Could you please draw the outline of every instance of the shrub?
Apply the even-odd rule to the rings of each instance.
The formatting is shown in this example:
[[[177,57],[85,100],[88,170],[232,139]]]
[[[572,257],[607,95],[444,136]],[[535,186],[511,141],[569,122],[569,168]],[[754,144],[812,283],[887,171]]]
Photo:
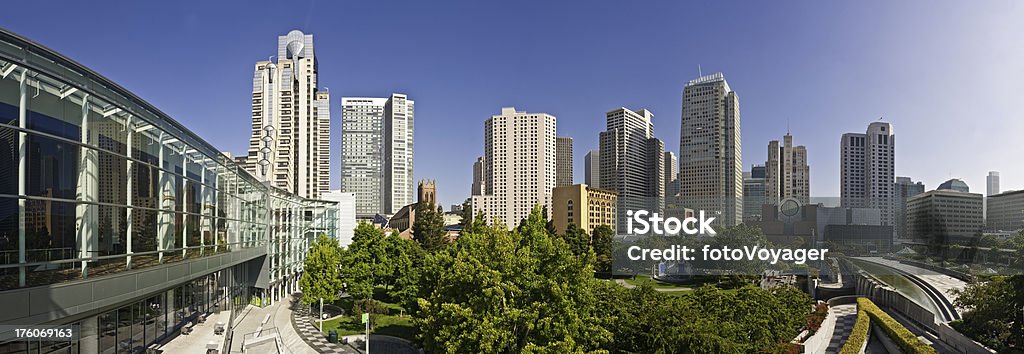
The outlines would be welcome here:
[[[864,310],[860,308],[858,303],[857,320],[851,333],[840,351],[840,354],[857,354],[865,344],[868,338],[870,321],[868,316]]]
[[[923,342],[915,335],[894,319],[874,304],[871,300],[862,297],[858,299],[858,308],[863,310],[871,319],[873,324],[880,325],[884,332],[891,338],[908,354],[937,354],[936,350],[927,344]]]

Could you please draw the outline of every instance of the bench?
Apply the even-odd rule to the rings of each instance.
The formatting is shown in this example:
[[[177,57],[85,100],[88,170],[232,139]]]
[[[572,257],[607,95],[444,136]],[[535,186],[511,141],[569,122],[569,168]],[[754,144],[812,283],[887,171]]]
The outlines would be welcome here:
[[[181,334],[187,335],[190,334],[193,328],[193,323],[189,322],[188,321],[181,329]]]

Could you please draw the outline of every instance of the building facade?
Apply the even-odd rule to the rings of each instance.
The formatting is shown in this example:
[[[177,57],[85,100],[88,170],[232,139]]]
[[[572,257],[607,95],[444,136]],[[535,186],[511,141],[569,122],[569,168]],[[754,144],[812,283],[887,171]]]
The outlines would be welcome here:
[[[616,230],[617,214],[617,196],[615,192],[603,190],[591,187],[585,184],[576,184],[576,185],[556,187],[552,193],[552,218],[556,231],[560,234],[564,234],[570,224],[574,224],[589,235],[593,235],[593,230],[600,225],[608,225],[612,230]]]
[[[740,223],[743,211],[742,155],[739,101],[738,95],[729,86],[721,72],[690,80],[685,86],[683,91],[680,141],[680,204],[684,207],[711,213],[722,212],[715,222],[722,225],[736,225]]]
[[[793,146],[792,137],[788,132],[781,142],[777,140],[770,141],[768,147],[768,158],[765,164],[765,193],[766,203],[774,205],[787,198],[793,198],[803,204],[808,204],[810,200],[810,171],[807,161],[807,152],[804,146]]]
[[[841,171],[840,202],[841,206],[851,208],[876,208],[881,211],[882,225],[895,225],[896,194],[894,189],[895,175],[895,137],[892,124],[884,122],[874,122],[868,125],[866,133],[846,133],[841,136]]]
[[[606,131],[599,133],[601,188],[617,193],[618,209],[622,212],[617,223],[621,234],[626,232],[626,211],[631,210],[635,211],[643,210],[664,215],[665,191],[665,181],[664,144],[653,136],[653,113],[645,109],[635,111],[624,108],[617,108],[606,113]]]
[[[66,342],[0,342],[0,352],[55,351],[106,353],[145,347],[175,334],[184,324],[212,311],[232,311],[232,318],[249,302],[272,303],[297,290],[306,252],[317,234],[335,235],[338,203],[304,198],[261,179],[146,101],[84,66],[24,38],[0,28],[0,166],[8,167],[0,175],[0,299],[5,305],[0,317],[0,325],[78,324],[80,339]]]
[[[510,229],[516,226],[527,217],[535,206],[551,206],[551,191],[556,185],[556,117],[545,113],[530,113],[516,110],[512,107],[504,107],[499,115],[493,115],[484,124],[483,190],[484,194],[471,196],[472,209],[474,217],[483,212],[489,224],[497,220],[503,223]]]
[[[570,137],[556,137],[556,186],[565,186],[573,184],[573,139]]]
[[[678,159],[675,153],[670,151],[664,151],[664,168],[665,198],[666,204],[671,204],[674,198],[678,197],[680,189],[679,178],[679,164]]]
[[[357,205],[357,215],[362,219],[372,218],[375,214],[392,215],[400,208],[413,202],[414,190],[413,182],[414,124],[414,101],[399,93],[394,93],[388,98],[361,97],[342,97],[342,172],[341,191],[355,193]]]
[[[314,53],[313,36],[294,29],[285,36],[279,36],[277,62],[261,61],[256,63],[253,78],[252,105],[252,129],[245,169],[263,181],[268,181],[274,186],[307,198],[317,198],[329,189],[330,127],[330,99],[327,91],[319,91],[317,84],[317,60]]]
[[[585,173],[585,184],[595,188],[600,188],[600,150],[591,150],[586,154],[584,163]]]
[[[322,194],[321,199],[338,203],[337,222],[337,230],[335,236],[340,246],[347,248],[352,242],[354,235],[354,231],[357,226],[356,209],[356,199],[354,193],[341,192],[340,190],[333,190],[326,193]]]
[[[1010,191],[997,194],[987,197],[986,228],[993,231],[1015,231],[1024,229],[1024,190]]]
[[[896,219],[895,232],[896,230],[896,238],[907,238],[908,234],[906,219],[907,200],[912,197],[925,192],[925,185],[921,182],[913,182],[911,178],[907,177],[896,177],[895,187],[896,203],[895,215]]]
[[[916,242],[927,244],[932,247],[942,247],[956,244],[961,245],[973,245],[983,230],[982,195],[947,189],[940,189],[926,192],[909,198],[907,202],[907,224],[908,236]]]
[[[483,185],[484,186],[483,176],[484,176],[483,170],[484,162],[483,157],[478,157],[473,166],[473,178],[471,186],[471,195],[484,195]]]
[[[745,223],[761,221],[762,206],[766,203],[766,191],[765,180],[766,170],[764,165],[752,165],[750,172],[744,172],[744,200],[743,204],[744,208],[743,219]]]

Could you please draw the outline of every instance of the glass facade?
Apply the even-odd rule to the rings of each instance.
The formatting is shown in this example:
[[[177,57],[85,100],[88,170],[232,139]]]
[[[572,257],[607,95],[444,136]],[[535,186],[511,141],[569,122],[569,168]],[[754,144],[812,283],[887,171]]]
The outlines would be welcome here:
[[[318,233],[334,234],[337,203],[302,198],[266,185],[244,171],[242,167],[177,122],[124,89],[84,67],[16,35],[0,30],[0,291],[73,282],[253,248],[265,251],[270,273],[262,285],[267,291],[297,278],[310,243]],[[257,289],[235,289],[239,278],[256,278],[250,274],[244,264],[212,273],[201,278],[83,320],[83,331],[95,327],[99,353],[132,351],[163,336],[193,313],[205,312],[233,297],[245,297],[244,305]],[[20,343],[0,344],[0,352],[51,352],[52,343]],[[78,352],[77,343],[66,343],[69,351]]]

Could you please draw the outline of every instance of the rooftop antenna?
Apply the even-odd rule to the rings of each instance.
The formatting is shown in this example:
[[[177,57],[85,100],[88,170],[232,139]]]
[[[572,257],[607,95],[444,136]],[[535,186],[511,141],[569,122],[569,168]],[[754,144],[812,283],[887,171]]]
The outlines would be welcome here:
[[[702,71],[701,66],[702,65],[698,64],[698,73],[699,75],[697,76],[701,77],[702,75]]]
[[[790,118],[787,118],[787,135],[790,135],[791,132],[790,127]]]

